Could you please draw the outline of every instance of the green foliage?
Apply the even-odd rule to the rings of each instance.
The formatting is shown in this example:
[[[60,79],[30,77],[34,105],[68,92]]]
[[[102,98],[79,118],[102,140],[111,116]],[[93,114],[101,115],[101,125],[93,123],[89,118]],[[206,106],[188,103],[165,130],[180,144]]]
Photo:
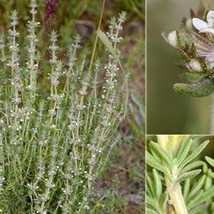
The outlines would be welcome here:
[[[160,145],[154,142],[149,142],[148,147],[149,151],[146,152],[146,161],[148,165],[147,184],[147,197],[146,208],[149,213],[168,213],[167,209],[170,204],[170,199],[175,205],[175,211],[177,208],[175,198],[181,201],[183,200],[188,211],[188,213],[200,213],[202,209],[204,213],[209,213],[212,209],[212,201],[214,197],[214,190],[212,172],[207,166],[206,163],[200,160],[195,160],[205,148],[209,142],[206,141],[199,145],[195,150],[191,151],[193,141],[187,137],[184,138],[177,150],[173,153],[166,150]],[[206,156],[206,160],[212,165],[212,159]],[[180,210],[185,209],[179,201]],[[169,143],[169,147],[174,145]],[[182,192],[179,191],[181,187]]]
[[[204,77],[199,81],[191,84],[179,83],[174,84],[174,86],[173,87],[176,92],[181,94],[184,95],[192,97],[202,97],[207,96],[213,93],[214,89],[214,85],[213,78],[208,77]]]
[[[142,142],[144,141],[144,137],[143,134],[145,131],[145,129],[143,121],[145,121],[145,110],[144,103],[142,99],[138,94],[138,96],[133,94],[130,95],[131,101],[129,104],[129,108],[131,113],[132,118],[129,119],[129,124],[131,129],[135,136],[141,140]]]
[[[31,18],[27,25],[27,33],[18,32],[19,25],[17,11],[12,12],[10,18],[10,30],[6,31],[6,38],[0,40],[1,67],[0,94],[0,208],[3,213],[86,213],[93,208],[90,199],[94,194],[93,184],[105,167],[112,149],[118,140],[115,133],[124,115],[124,108],[121,100],[122,96],[121,88],[126,82],[123,72],[118,72],[123,65],[118,65],[119,60],[117,45],[120,39],[121,26],[125,20],[125,14],[120,14],[119,18],[115,19],[114,23],[110,23],[111,32],[105,38],[112,49],[107,49],[103,64],[98,60],[92,62],[92,70],[88,73],[88,63],[90,56],[85,52],[79,55],[81,38],[77,35],[73,38],[69,47],[63,57],[60,56],[58,43],[59,36],[56,31],[52,31],[49,37],[49,44],[48,49],[40,49],[38,45],[44,42],[38,35],[40,23],[36,21],[37,5],[36,0],[31,0],[29,5]]]

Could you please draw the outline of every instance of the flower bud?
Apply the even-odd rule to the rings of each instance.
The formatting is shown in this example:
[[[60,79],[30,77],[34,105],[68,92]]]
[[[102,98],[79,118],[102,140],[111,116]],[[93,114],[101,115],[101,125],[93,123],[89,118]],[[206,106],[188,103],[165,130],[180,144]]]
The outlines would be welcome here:
[[[185,66],[189,69],[188,70],[192,71],[201,72],[203,70],[201,65],[198,60],[193,59]]]
[[[162,35],[163,37],[167,43],[173,47],[177,48],[178,44],[177,38],[177,34],[176,31],[173,31],[168,34],[164,33],[162,33]]]

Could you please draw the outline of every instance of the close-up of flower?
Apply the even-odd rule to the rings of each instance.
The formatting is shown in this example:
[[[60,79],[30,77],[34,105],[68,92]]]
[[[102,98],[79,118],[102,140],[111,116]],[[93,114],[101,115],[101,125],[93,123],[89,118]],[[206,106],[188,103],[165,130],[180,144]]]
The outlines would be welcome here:
[[[212,99],[214,91],[214,28],[214,11],[205,6],[207,4],[200,4],[198,9],[196,2],[191,4],[191,0],[184,3],[189,6],[182,12],[182,4],[176,3],[167,3],[167,1],[163,1],[164,5],[172,6],[172,10],[167,12],[170,14],[173,12],[173,6],[179,8],[180,12],[175,12],[179,18],[170,22],[161,21],[162,27],[160,26],[155,30],[150,28],[152,20],[159,20],[155,17],[149,19],[148,28],[148,56],[148,77],[150,84],[148,84],[148,103],[151,107],[148,110],[148,124],[149,133],[193,133],[197,134],[210,133],[214,133],[213,126],[214,120],[212,115],[213,109]],[[157,106],[168,109],[167,113],[158,114],[158,108],[156,109],[152,106]],[[150,5],[148,14],[151,16],[152,12],[157,4],[155,0]],[[207,111],[199,113],[202,104]],[[161,122],[160,118],[165,119],[168,121],[161,126]],[[155,126],[155,118],[159,120],[159,127]],[[173,50],[168,49],[164,42],[171,46]],[[166,14],[163,19],[169,18],[171,16]],[[185,126],[182,125],[182,121],[185,121]],[[173,28],[173,22],[177,23]],[[166,63],[160,63],[164,61],[169,61]],[[162,35],[162,40],[158,36]],[[179,119],[178,115],[183,115]],[[171,125],[164,125],[171,123]],[[162,129],[164,131],[157,131]],[[169,28],[167,25],[171,25]],[[168,28],[170,30],[164,30]],[[155,93],[156,97],[154,98]]]
[[[193,26],[200,32],[198,33],[210,33],[214,34],[214,11],[212,10],[208,11],[208,12],[206,16],[206,21],[203,20],[198,18],[193,18],[192,21]]]
[[[190,21],[190,28],[188,25],[189,20],[184,18],[182,23],[181,28],[168,34],[166,33],[161,33],[166,42],[180,53],[181,59],[180,67],[182,67],[185,71],[184,76],[191,83],[175,83],[173,87],[176,92],[186,96],[195,97],[204,97],[213,94],[214,90],[214,70],[213,72],[214,64],[214,39],[213,35],[214,31],[214,11],[210,9],[207,13],[205,21],[201,19],[193,17]],[[213,127],[214,120],[212,115],[211,120],[211,126],[210,130],[211,134],[214,131],[212,127]]]

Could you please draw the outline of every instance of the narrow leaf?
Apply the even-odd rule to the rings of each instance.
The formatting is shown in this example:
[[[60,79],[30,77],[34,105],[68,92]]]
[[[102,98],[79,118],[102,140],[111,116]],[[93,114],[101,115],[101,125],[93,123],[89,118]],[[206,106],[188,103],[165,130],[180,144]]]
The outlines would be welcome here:
[[[181,164],[179,168],[181,169],[185,166],[190,162],[202,152],[208,144],[209,142],[210,141],[205,141],[205,142],[198,146],[198,148],[196,148],[196,150],[192,152],[192,154],[187,157]]]
[[[160,197],[162,194],[162,185],[160,176],[155,168],[154,170],[153,168],[153,173],[154,177],[153,175],[154,179],[155,187],[155,191],[157,199],[160,199]]]
[[[214,159],[211,158],[207,156],[205,158],[208,163],[212,166],[214,167]]]
[[[161,171],[166,176],[170,179],[171,179],[171,176],[167,170],[167,168],[162,165],[158,162],[154,158],[147,150],[146,152],[146,163],[157,170]]]
[[[190,203],[189,208],[192,208],[202,203],[206,202],[211,199],[214,195],[214,187],[210,188],[206,191],[201,194],[198,195],[194,200],[194,197]]]
[[[211,177],[214,179],[214,172],[212,172],[209,174],[210,176]]]
[[[153,210],[154,209],[151,209],[146,207],[146,213],[149,214],[158,214],[158,212]]]
[[[162,166],[164,165],[162,165],[155,160],[157,159],[153,159],[155,158],[147,151],[146,152],[146,163],[152,167],[164,173],[166,173],[166,171],[164,167]]]
[[[190,210],[189,209],[189,214],[200,214],[204,213],[204,208],[205,210],[204,205],[203,203],[202,205],[200,205]]]
[[[97,30],[97,34],[99,38],[103,43],[112,55],[113,57],[118,63],[121,68],[121,69],[124,73],[124,70],[119,58],[115,50],[112,45],[111,41],[108,38],[105,33],[100,30]]]
[[[158,210],[158,201],[151,197],[147,195],[146,200],[146,206],[148,206],[149,208],[149,206],[155,210]]]
[[[182,173],[184,173],[188,171],[203,165],[205,163],[202,161],[195,161],[191,163],[190,163],[183,168],[181,172]]]
[[[207,176],[204,184],[204,189],[206,190],[213,186],[212,178],[209,176]]]
[[[187,136],[189,137],[186,137],[184,141],[183,140],[179,147],[176,153],[176,158],[179,159],[180,159],[183,153],[186,149],[187,144],[189,144],[190,139],[191,141],[191,136]]]
[[[190,201],[188,205],[188,209],[190,209],[195,208],[193,207],[200,205],[195,201],[199,199],[197,198],[199,198],[203,195],[204,191],[203,190],[199,190],[201,191],[196,195],[196,197]]]
[[[150,144],[150,148],[158,154],[161,158],[161,159],[165,161],[168,166],[172,171],[173,167],[173,160],[165,150],[157,143],[155,143],[151,142]]]
[[[195,197],[195,196],[200,190],[201,189],[202,189],[206,176],[204,175],[203,175],[194,186],[190,192],[188,196],[191,202],[191,199]]]
[[[180,146],[181,148],[178,153],[177,160],[178,167],[180,165],[187,156],[189,152],[192,145],[192,139],[191,139],[187,141],[183,143],[182,142],[183,146]]]
[[[147,194],[152,196],[155,197],[155,189],[153,181],[152,182],[151,178],[147,172],[146,179],[146,188]]]
[[[187,199],[190,188],[190,179],[186,179],[188,180],[185,180],[183,192],[183,194],[186,201]]]
[[[196,176],[197,175],[202,171],[199,169],[197,170],[193,170],[182,174],[178,177],[177,182],[179,182],[179,183],[187,179],[189,179]]]
[[[161,163],[161,159],[159,155],[158,157],[158,153],[157,155],[156,152],[152,150],[151,151],[152,156],[156,159],[157,162]]]
[[[167,192],[164,192],[161,197],[160,200],[159,204],[161,205],[162,209],[162,213],[166,213],[167,211],[165,210],[167,210],[168,196]]]

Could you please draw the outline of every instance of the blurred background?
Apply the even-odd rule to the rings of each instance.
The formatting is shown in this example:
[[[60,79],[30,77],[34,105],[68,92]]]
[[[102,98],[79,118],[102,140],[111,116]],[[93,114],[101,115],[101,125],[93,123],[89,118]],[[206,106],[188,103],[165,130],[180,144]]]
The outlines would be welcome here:
[[[147,102],[147,134],[154,134],[162,133],[167,134],[173,133],[182,134],[208,134],[209,132],[211,96],[200,98],[191,98],[175,93],[172,87],[174,83],[183,82],[182,77],[183,70],[175,64],[181,60],[178,52],[167,44],[161,36],[161,31],[170,32],[180,27],[183,16],[190,17],[190,9],[197,11],[200,4],[200,0],[182,0],[178,1],[164,0],[148,0],[147,25]],[[214,6],[212,1],[204,1],[206,7],[210,9]]]

